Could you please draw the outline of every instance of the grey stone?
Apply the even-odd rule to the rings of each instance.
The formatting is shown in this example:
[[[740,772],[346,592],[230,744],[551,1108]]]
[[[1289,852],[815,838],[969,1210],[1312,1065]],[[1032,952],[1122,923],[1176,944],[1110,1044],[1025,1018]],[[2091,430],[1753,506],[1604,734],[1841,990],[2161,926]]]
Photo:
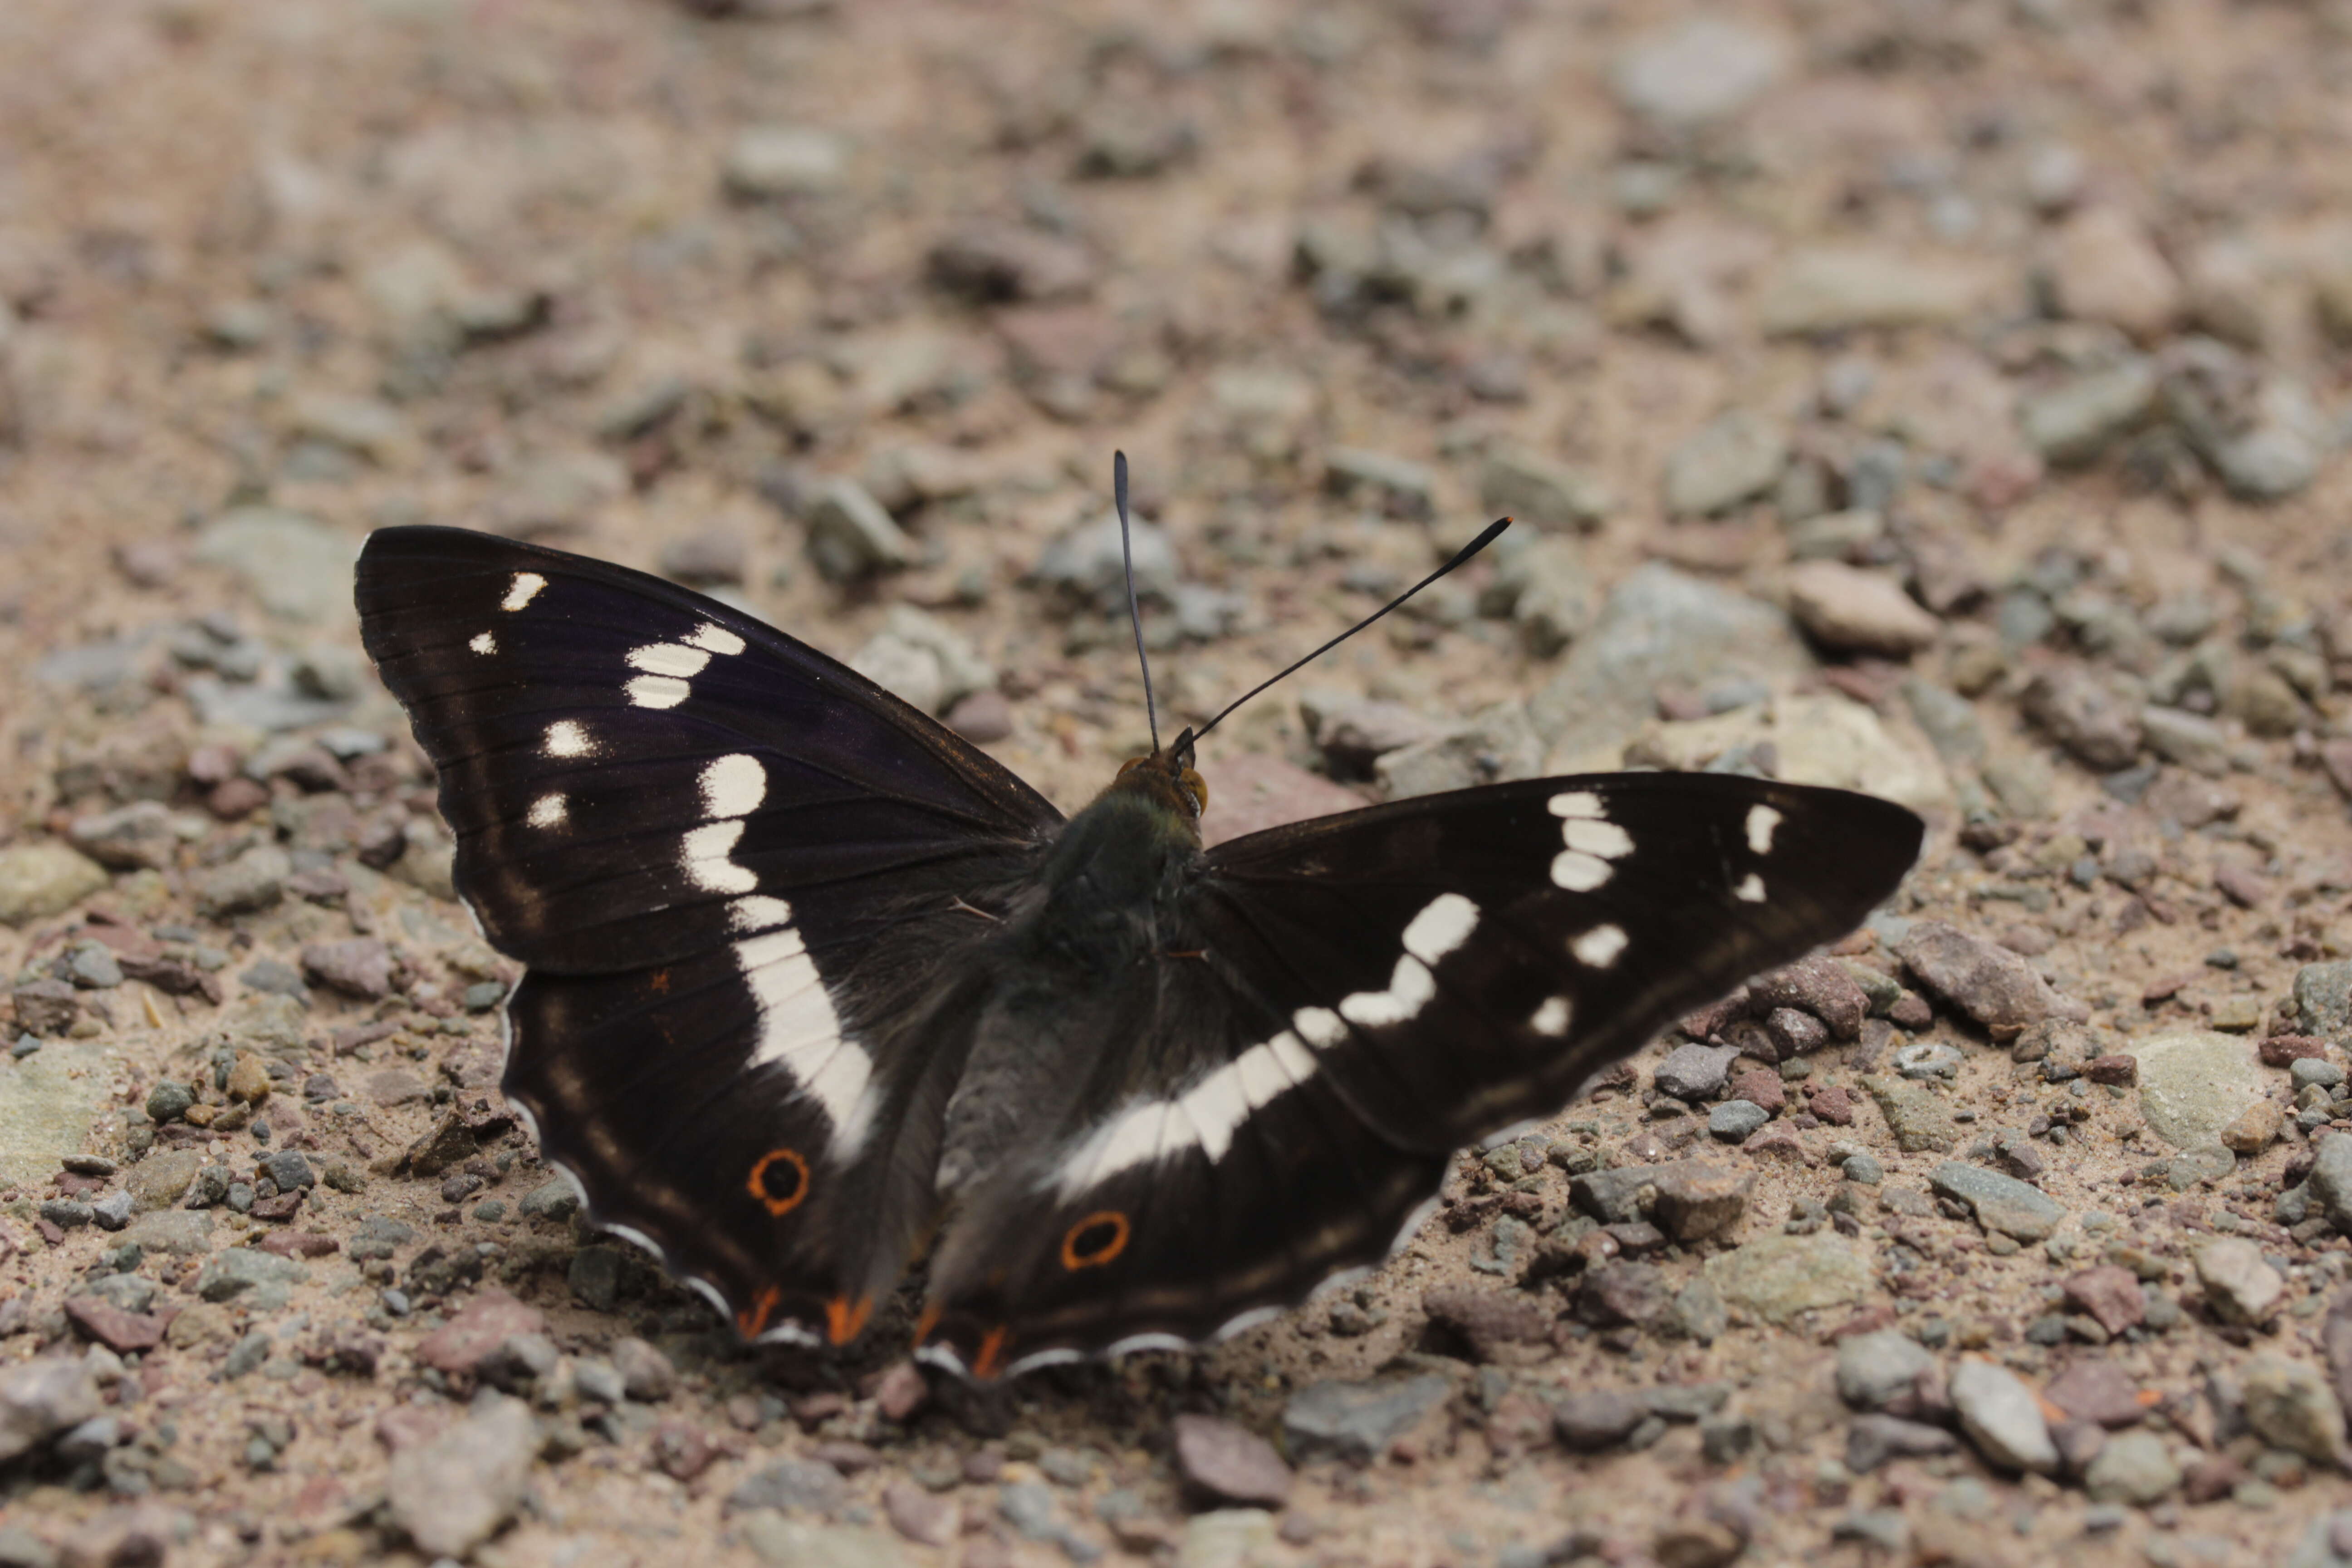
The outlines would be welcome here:
[[[1535,537],[1499,558],[1489,593],[1508,603],[1510,615],[1529,650],[1539,658],[1552,658],[1586,633],[1593,618],[1593,583],[1580,542],[1569,537]]]
[[[2080,763],[2095,772],[2110,773],[2132,765],[2145,739],[2139,717],[2140,706],[2115,679],[2077,665],[2064,664],[2043,669],[2027,686],[2020,700],[2022,711]]]
[[[1958,1142],[1958,1128],[1945,1102],[1928,1091],[1881,1075],[1867,1075],[1863,1080],[1864,1089],[1872,1095],[1895,1138],[1897,1148],[1906,1152],[1949,1152]]]
[[[1243,1568],[1270,1560],[1277,1550],[1276,1516],[1270,1510],[1256,1509],[1213,1510],[1192,1516],[1187,1522],[1174,1556],[1175,1568]]]
[[[1563,1445],[1572,1450],[1586,1452],[1605,1450],[1622,1443],[1650,1415],[1646,1403],[1629,1391],[1614,1388],[1580,1389],[1553,1402],[1554,1427]]]
[[[1897,1049],[1892,1058],[1897,1073],[1904,1078],[1917,1080],[1954,1080],[1966,1058],[1958,1048],[1938,1041],[1930,1039],[1915,1041]]]
[[[210,1257],[197,1275],[196,1292],[202,1300],[217,1303],[246,1296],[255,1305],[267,1305],[273,1300],[282,1306],[290,1286],[307,1278],[308,1271],[302,1263],[256,1249],[235,1247]]]
[[[1668,512],[1690,517],[1718,512],[1770,490],[1787,462],[1786,429],[1762,416],[1745,410],[1734,410],[1722,415],[1682,440],[1668,457],[1664,496]]]
[[[1933,1354],[1908,1336],[1892,1329],[1846,1336],[1838,1345],[1835,1375],[1838,1394],[1850,1406],[1872,1412],[1916,1388],[1922,1377],[1935,1373],[1937,1364]]]
[[[2277,1315],[2284,1292],[2284,1279],[2263,1258],[2261,1248],[2252,1242],[2239,1237],[2217,1237],[2201,1244],[2194,1256],[2195,1268],[2210,1308],[2222,1321],[2259,1326]]]
[[[1387,752],[1376,761],[1373,771],[1391,799],[1410,798],[1491,783],[1501,783],[1540,776],[1543,764],[1542,747],[1530,724],[1524,705],[1508,700],[1479,711],[1468,725],[1449,734]]]
[[[299,1150],[284,1150],[264,1155],[257,1163],[257,1171],[273,1181],[281,1192],[316,1185],[317,1178],[305,1155]]]
[[[1765,1236],[1706,1261],[1705,1272],[1728,1306],[1742,1308],[1775,1325],[1785,1323],[1801,1312],[1863,1299],[1873,1289],[1874,1273],[1867,1259],[1834,1234]]]
[[[2151,704],[2141,708],[2139,718],[2146,742],[2152,752],[2165,760],[2210,776],[2219,776],[2228,770],[2228,735],[2221,726],[2210,718],[2182,710]]]
[[[2075,374],[2022,400],[2018,410],[2020,426],[2028,443],[2048,462],[2063,465],[2092,461],[2115,441],[2148,418],[2157,409],[2160,381],[2153,361],[2132,355],[2116,365]]]
[[[2309,1194],[2338,1229],[2352,1235],[2352,1136],[2337,1134],[2314,1141],[2314,1162],[2308,1184]]]
[[[99,1415],[102,1409],[98,1384],[86,1361],[58,1357],[40,1357],[0,1370],[0,1463],[5,1463],[41,1447],[58,1435]]]
[[[137,1244],[147,1252],[184,1256],[200,1256],[210,1250],[213,1218],[209,1213],[182,1209],[165,1209],[136,1216],[123,1233],[125,1241]]]
[[[1796,563],[1787,574],[1790,605],[1799,623],[1820,643],[1830,648],[1904,658],[1933,645],[1943,630],[1938,619],[1911,598],[1892,577],[1831,560],[1813,560]]]
[[[1929,1173],[1930,1186],[1939,1194],[1968,1205],[1984,1229],[2007,1235],[2023,1242],[2038,1242],[2050,1237],[2068,1212],[2058,1203],[2028,1184],[2004,1174],[1959,1162],[1944,1162]]]
[[[578,1187],[568,1176],[559,1173],[522,1196],[518,1205],[519,1214],[527,1218],[562,1221],[578,1213],[581,1205],[581,1196]]]
[[[1333,1456],[1360,1464],[1370,1463],[1451,1394],[1451,1383],[1444,1376],[1433,1373],[1398,1380],[1359,1382],[1326,1381],[1310,1385],[1292,1397],[1283,1413],[1286,1447],[1295,1462]]]
[[[129,1192],[120,1190],[90,1204],[91,1218],[103,1230],[119,1231],[124,1228],[131,1216],[133,1199]]]
[[[2163,1500],[2180,1484],[2181,1473],[2162,1436],[2148,1431],[2126,1431],[2110,1436],[2084,1475],[2085,1489],[2092,1500],[2148,1506]]]
[[[183,1195],[203,1163],[201,1154],[193,1149],[157,1149],[133,1166],[125,1177],[125,1185],[132,1199],[134,1211],[142,1213],[170,1207]]]
[[[940,714],[971,692],[994,688],[998,677],[993,668],[979,657],[961,633],[914,605],[892,605],[883,626],[849,662],[853,668],[917,708]]]
[[[769,1509],[748,1512],[739,1527],[742,1542],[761,1562],[773,1568],[914,1568],[919,1559],[895,1540],[876,1530],[855,1525],[816,1523],[788,1518]]]
[[[808,510],[807,550],[819,569],[826,577],[845,582],[877,572],[899,570],[911,563],[916,553],[913,543],[882,506],[856,480],[845,478],[831,480],[821,489]]]
[[[1741,1142],[1770,1121],[1770,1114],[1760,1106],[1747,1100],[1730,1100],[1714,1107],[1708,1117],[1707,1123],[1709,1134],[1718,1140],[1730,1142]]]
[[[1368,494],[1378,500],[1382,510],[1392,516],[1424,521],[1433,512],[1435,481],[1432,471],[1423,464],[1381,452],[1342,447],[1330,448],[1324,456],[1328,488],[1342,495]]]
[[[1115,511],[1107,511],[1084,521],[1055,538],[1042,552],[1031,576],[1042,584],[1059,588],[1108,608],[1124,606],[1126,580],[1120,531]],[[1134,518],[1130,532],[1138,596],[1168,600],[1179,584],[1175,549],[1166,530],[1154,523]]]
[[[60,914],[82,899],[105,889],[110,883],[106,868],[69,846],[45,838],[0,847],[0,924],[16,926]]]
[[[2032,1390],[2008,1370],[1982,1360],[1964,1360],[1950,1375],[1949,1393],[1963,1430],[1989,1462],[2004,1468],[2050,1474],[2059,1468],[2059,1456]]]
[[[260,910],[282,900],[285,882],[294,872],[289,854],[272,843],[253,847],[232,860],[208,869],[191,879],[197,913],[215,919]]]
[[[1738,21],[1702,16],[1645,34],[1633,41],[1612,64],[1610,81],[1619,100],[1628,110],[1672,128],[1696,128],[1736,116],[1787,73],[1793,60],[1785,38]]]
[[[847,174],[848,148],[837,133],[815,127],[770,124],[749,127],[738,133],[724,160],[720,178],[729,194],[746,200],[770,200],[823,193],[838,187]]]
[[[1481,509],[1490,514],[1512,516],[1517,522],[1538,528],[1591,530],[1603,521],[1614,506],[1614,499],[1603,483],[1584,471],[1517,447],[1501,446],[1489,451],[1480,473]]]
[[[385,1503],[394,1522],[427,1555],[463,1557],[499,1531],[522,1501],[539,1441],[530,1411],[520,1401],[490,1394],[477,1400],[466,1418],[439,1436],[398,1450],[392,1458],[384,1480]]]
[[[1797,248],[1773,268],[1759,291],[1756,309],[1759,324],[1769,335],[1788,336],[1950,322],[1969,314],[1986,295],[1986,274],[1973,268],[1932,257],[1869,245],[1829,244]]]
[[[2255,1356],[2246,1364],[2242,1380],[2246,1423],[2263,1440],[2323,1465],[2340,1466],[2345,1460],[2345,1415],[2324,1375],[2315,1367],[2284,1356],[2267,1353]]]
[[[100,1069],[104,1059],[95,1047],[58,1041],[0,1071],[0,1182],[28,1189],[49,1181],[63,1157],[82,1149],[93,1122],[110,1100],[105,1087],[109,1075]]]
[[[1562,773],[1615,767],[1622,762],[1623,746],[1655,713],[1655,690],[1667,682],[1701,689],[1716,679],[1733,677],[1764,682],[1792,680],[1813,665],[1790,619],[1779,609],[1654,562],[1634,570],[1611,593],[1591,629],[1577,640],[1558,677],[1529,703],[1529,716],[1538,734],[1551,749],[1544,766]]]
[[[37,1037],[66,1037],[79,1018],[81,1005],[74,986],[63,980],[46,978],[17,985],[8,994],[16,1029]]]
[[[623,1381],[624,1391],[628,1398],[646,1403],[658,1403],[667,1398],[677,1388],[677,1373],[668,1357],[647,1341],[626,1335],[614,1342],[612,1354],[614,1365]]]
[[[1974,766],[1984,759],[1987,742],[1972,704],[1950,689],[1916,677],[1905,683],[1903,693],[1914,717],[1945,763],[1956,767]]]
[[[1954,1435],[1941,1427],[1879,1414],[1871,1414],[1859,1416],[1849,1428],[1845,1461],[1847,1468],[1858,1474],[1867,1474],[1896,1458],[1921,1458],[1949,1453],[1958,1446]]]
[[[725,1506],[730,1510],[759,1509],[794,1510],[827,1515],[837,1514],[847,1501],[847,1489],[839,1472],[829,1466],[805,1459],[782,1459],[767,1466],[741,1480],[729,1495]]]
[[[94,940],[73,943],[67,952],[68,980],[79,989],[110,989],[122,984],[124,973],[111,949]]]
[[[614,1247],[600,1246],[580,1247],[567,1271],[567,1285],[574,1298],[593,1310],[609,1313],[617,1302],[622,1256]]]
[[[2176,1149],[2199,1150],[2220,1145],[2224,1132],[2255,1103],[2268,1099],[2271,1080],[2244,1038],[2207,1031],[2177,1031],[2157,1035],[2126,1045],[2125,1053],[2137,1059],[2140,1110],[2149,1128]]]
[[[1691,1102],[1710,1099],[1724,1088],[1730,1062],[1740,1054],[1736,1047],[1717,1047],[1694,1043],[1676,1047],[1660,1065],[1653,1078],[1657,1090]]]
[[[194,561],[225,568],[242,580],[267,611],[278,617],[303,622],[334,624],[355,617],[351,584],[358,549],[356,541],[307,516],[263,505],[226,510],[202,527],[193,554]]]
[[[140,800],[114,809],[74,818],[67,831],[75,847],[102,865],[119,869],[163,868],[173,865],[183,839],[180,819],[160,801]]]
[[[2292,987],[2302,1032],[2329,1038],[2341,1045],[2352,1045],[2352,959],[2333,962],[2306,963],[2298,969]]]

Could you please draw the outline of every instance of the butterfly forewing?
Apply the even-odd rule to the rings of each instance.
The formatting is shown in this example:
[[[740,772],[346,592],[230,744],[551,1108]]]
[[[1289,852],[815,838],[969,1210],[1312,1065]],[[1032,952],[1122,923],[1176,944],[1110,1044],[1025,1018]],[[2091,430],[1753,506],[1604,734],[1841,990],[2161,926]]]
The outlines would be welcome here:
[[[959,1032],[939,1008],[982,922],[955,907],[1015,883],[1060,816],[1013,775],[845,667],[710,599],[618,567],[461,530],[394,528],[372,535],[360,566],[362,637],[440,775],[440,804],[457,836],[456,882],[494,943],[530,966],[512,1005],[507,1091],[537,1119],[546,1152],[581,1177],[594,1217],[647,1238],[682,1272],[718,1287],[747,1330],[863,1317],[862,1282],[893,1273],[926,1212],[936,1115],[916,1116],[928,1074],[953,1077]]]
[[[1160,1066],[1159,1079],[1055,1129],[1025,1168],[1003,1177],[947,1238],[933,1283],[946,1347],[967,1364],[1014,1366],[1147,1335],[1197,1340],[1263,1309],[1293,1303],[1337,1269],[1379,1262],[1434,1191],[1447,1152],[1566,1105],[1580,1085],[1685,1010],[1848,931],[1895,888],[1916,854],[1921,825],[1908,811],[1863,795],[1728,776],[1650,773],[1531,781],[1403,802],[1251,836],[1210,851],[1181,894],[1173,957],[1133,983],[1164,989],[1150,1039],[1120,1047]]]

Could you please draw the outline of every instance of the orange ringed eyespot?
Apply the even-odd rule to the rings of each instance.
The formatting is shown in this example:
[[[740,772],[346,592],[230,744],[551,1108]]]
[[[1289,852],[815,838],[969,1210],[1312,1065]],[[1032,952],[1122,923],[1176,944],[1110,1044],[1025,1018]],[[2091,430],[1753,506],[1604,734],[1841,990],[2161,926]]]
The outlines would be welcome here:
[[[772,1215],[780,1216],[797,1206],[806,1197],[810,1183],[809,1167],[804,1158],[791,1148],[779,1148],[770,1152],[754,1163],[747,1182],[747,1190],[768,1208]]]
[[[1066,1235],[1061,1247],[1061,1260],[1066,1270],[1074,1271],[1081,1268],[1107,1265],[1120,1256],[1129,1241],[1132,1230],[1128,1217],[1119,1211],[1097,1211],[1073,1225]]]

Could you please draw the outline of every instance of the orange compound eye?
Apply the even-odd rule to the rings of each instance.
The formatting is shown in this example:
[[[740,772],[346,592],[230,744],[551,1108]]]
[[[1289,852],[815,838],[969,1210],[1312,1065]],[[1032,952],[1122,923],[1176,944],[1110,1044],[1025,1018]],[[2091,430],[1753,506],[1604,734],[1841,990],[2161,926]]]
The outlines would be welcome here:
[[[1204,814],[1208,806],[1209,792],[1204,779],[1194,770],[1187,768],[1180,774],[1180,784],[1192,795],[1197,804],[1196,810]]]
[[[746,1188],[775,1215],[780,1216],[796,1207],[806,1196],[810,1183],[809,1166],[803,1157],[790,1148],[778,1148],[762,1156],[751,1168]]]
[[[1132,1232],[1128,1217],[1119,1211],[1097,1211],[1076,1223],[1066,1233],[1061,1247],[1061,1259],[1066,1269],[1071,1271],[1109,1264],[1123,1253]]]

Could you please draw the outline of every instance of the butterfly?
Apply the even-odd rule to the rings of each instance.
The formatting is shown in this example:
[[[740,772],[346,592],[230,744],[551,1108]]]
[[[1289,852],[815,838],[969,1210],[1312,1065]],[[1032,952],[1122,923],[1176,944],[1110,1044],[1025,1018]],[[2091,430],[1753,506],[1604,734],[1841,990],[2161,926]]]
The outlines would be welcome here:
[[[753,1340],[847,1345],[919,1268],[919,1356],[984,1380],[1085,1355],[1216,1339],[1296,1304],[1333,1276],[1378,1265],[1430,1214],[1453,1151],[1550,1113],[1679,1014],[1847,931],[1894,889],[1917,854],[1922,825],[1902,806],[1854,794],[1732,775],[1635,773],[1502,783],[1305,820],[1203,848],[1194,731],[1129,763],[1069,818],[1002,764],[851,668],[738,610],[638,571],[478,531],[395,526],[368,538],[356,574],[364,644],[439,774],[439,804],[456,836],[455,884],[492,944],[526,966],[508,1002],[504,1092],[583,1192],[590,1219],[647,1247]]]

